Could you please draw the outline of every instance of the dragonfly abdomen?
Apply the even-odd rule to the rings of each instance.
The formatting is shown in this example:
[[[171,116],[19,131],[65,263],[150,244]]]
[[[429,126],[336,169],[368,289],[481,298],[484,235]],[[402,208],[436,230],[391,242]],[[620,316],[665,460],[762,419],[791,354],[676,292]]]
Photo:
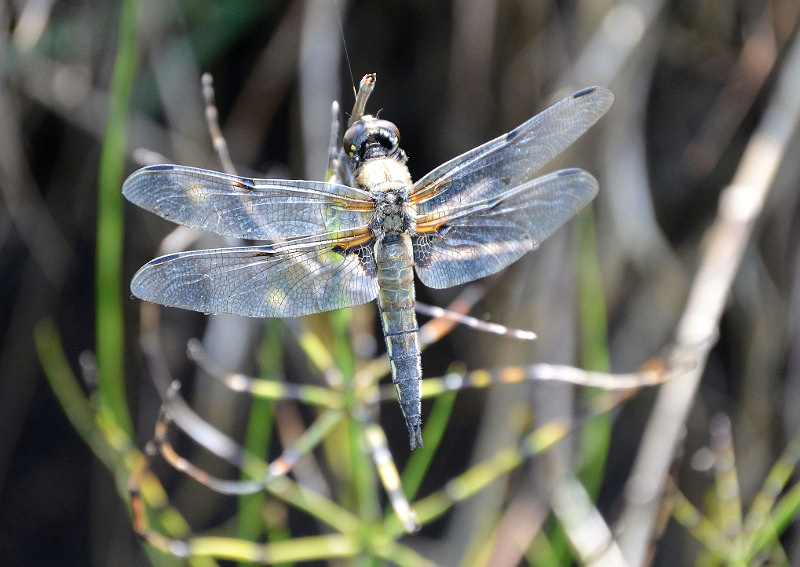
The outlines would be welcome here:
[[[392,378],[409,432],[411,449],[418,446],[422,447],[420,390],[421,370],[421,361],[418,334],[418,326],[415,314],[415,297],[412,246],[411,238],[406,233],[379,239],[375,246],[375,258],[377,266],[377,275],[380,288],[378,300],[382,325],[387,351],[390,361]]]

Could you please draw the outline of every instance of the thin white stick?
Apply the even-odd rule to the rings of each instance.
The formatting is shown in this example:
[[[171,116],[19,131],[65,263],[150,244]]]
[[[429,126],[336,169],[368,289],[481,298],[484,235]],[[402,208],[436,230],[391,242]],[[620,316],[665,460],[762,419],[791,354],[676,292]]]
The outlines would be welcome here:
[[[426,316],[446,319],[483,331],[499,335],[506,336],[521,340],[534,340],[538,337],[534,332],[530,331],[510,328],[499,324],[485,321],[463,314],[445,309],[437,306],[433,306],[417,301],[416,306],[416,311]]]
[[[237,171],[231,159],[226,140],[223,135],[219,123],[219,114],[215,102],[215,98],[212,75],[209,73],[203,73],[201,80],[201,90],[204,102],[206,122],[214,149],[223,168],[223,171],[229,174],[236,175]]]

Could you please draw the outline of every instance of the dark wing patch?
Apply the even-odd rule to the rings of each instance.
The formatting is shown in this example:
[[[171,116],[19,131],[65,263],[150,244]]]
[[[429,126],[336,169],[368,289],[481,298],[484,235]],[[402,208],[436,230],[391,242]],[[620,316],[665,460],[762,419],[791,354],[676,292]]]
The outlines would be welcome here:
[[[365,274],[373,278],[377,278],[377,265],[375,260],[374,251],[375,240],[373,239],[363,244],[349,248],[345,248],[341,246],[334,247],[333,251],[343,256],[353,256],[358,259]]]

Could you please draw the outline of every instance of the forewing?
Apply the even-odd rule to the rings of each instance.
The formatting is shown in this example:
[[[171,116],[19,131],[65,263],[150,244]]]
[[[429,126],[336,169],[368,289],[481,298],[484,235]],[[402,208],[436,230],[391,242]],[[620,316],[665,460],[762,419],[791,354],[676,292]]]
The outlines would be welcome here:
[[[493,197],[509,189],[530,181],[540,169],[570,145],[605,114],[613,102],[613,93],[605,87],[591,87],[578,92],[562,100],[508,133],[482,145],[440,166],[419,180],[411,190],[411,199],[420,216],[445,216],[448,210],[479,200]]]
[[[597,193],[598,183],[588,172],[578,169],[566,169],[532,180],[497,196],[444,211],[446,220],[438,224],[423,218],[418,224],[419,234],[413,239],[416,270],[421,281],[431,288],[444,288],[467,282],[496,273],[536,247],[575,214],[591,202]]]
[[[130,290],[137,298],[163,305],[198,311],[208,314],[226,313],[256,317],[292,317],[354,306],[374,300],[378,293],[373,247],[369,242],[349,249],[327,246],[291,247],[257,246],[181,252],[160,257],[144,265],[133,277]]]
[[[174,165],[158,165],[143,168],[133,173],[123,184],[123,194],[133,203],[173,222],[227,236],[246,239],[278,241],[293,238],[327,234],[333,236],[340,231],[367,227],[373,204],[368,192],[334,183],[245,178],[207,170]]]

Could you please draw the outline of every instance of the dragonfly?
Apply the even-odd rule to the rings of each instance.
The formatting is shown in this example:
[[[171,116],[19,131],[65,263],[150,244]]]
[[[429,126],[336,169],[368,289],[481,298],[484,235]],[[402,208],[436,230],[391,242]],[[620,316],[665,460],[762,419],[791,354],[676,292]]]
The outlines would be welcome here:
[[[582,135],[606,113],[615,98],[608,88],[597,86],[577,91],[514,129],[447,162],[413,183],[395,124],[365,113],[366,103],[376,83],[375,73],[362,78],[348,126],[331,160],[333,169],[328,182],[250,178],[172,164],[146,166],[129,176],[121,188],[127,200],[172,222],[234,238],[264,242],[253,245],[173,253],[154,259],[138,270],[131,281],[132,295],[149,302],[211,314],[228,313],[242,316],[289,318],[356,306],[376,299],[397,397],[408,429],[411,450],[423,446],[420,396],[422,372],[415,304],[415,274],[424,285],[439,290],[495,274],[535,248],[595,198],[599,182],[583,169],[569,168],[538,176],[541,169]]]

